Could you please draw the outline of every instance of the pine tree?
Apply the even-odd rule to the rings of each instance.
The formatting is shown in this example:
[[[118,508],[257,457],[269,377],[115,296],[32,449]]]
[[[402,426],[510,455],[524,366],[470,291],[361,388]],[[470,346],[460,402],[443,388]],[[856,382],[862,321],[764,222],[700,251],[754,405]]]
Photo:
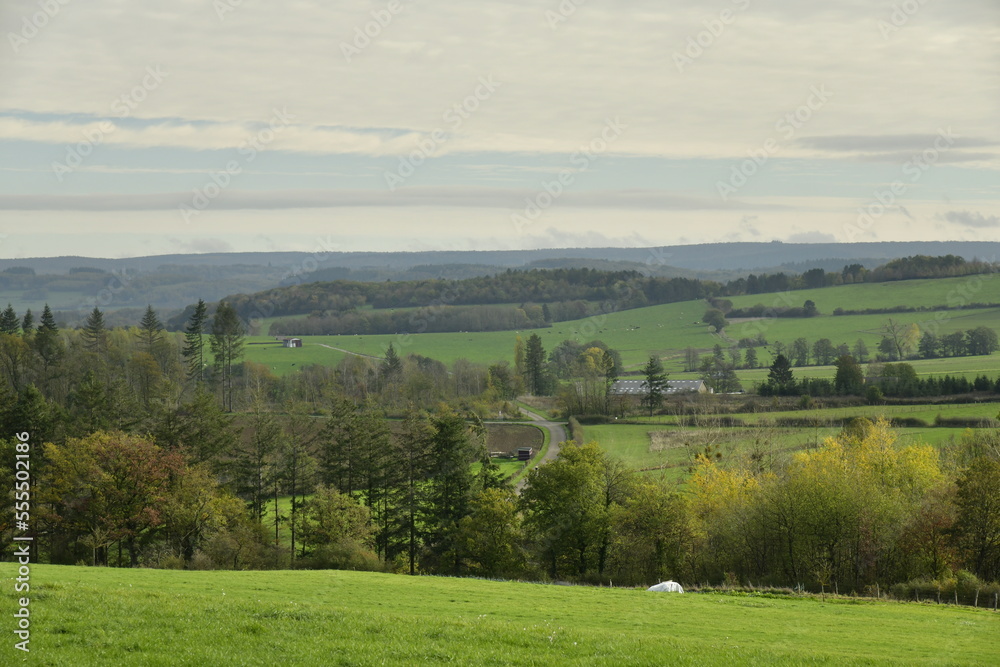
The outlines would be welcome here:
[[[182,354],[187,360],[189,378],[195,379],[199,383],[203,381],[205,364],[204,357],[204,334],[207,321],[207,304],[200,298],[185,329],[185,342]]]
[[[545,358],[545,354],[541,339],[538,335],[533,333],[529,338],[527,342],[525,356],[525,379],[529,393],[536,396],[545,394],[544,362]]]
[[[769,370],[767,382],[772,388],[774,392],[780,395],[788,393],[794,390],[795,385],[791,363],[783,354],[777,354]]]
[[[163,339],[163,326],[151,305],[147,305],[145,313],[140,323],[140,327],[138,335],[147,352],[153,354],[155,346]]]
[[[32,344],[36,352],[42,361],[45,380],[48,379],[48,374],[50,370],[58,366],[62,359],[65,351],[54,316],[49,306],[45,304],[42,315],[33,340]]]
[[[105,325],[103,313],[96,306],[87,319],[83,328],[82,335],[85,347],[90,350],[100,355],[106,354],[107,348],[107,331]]]
[[[20,321],[11,304],[9,302],[7,307],[0,315],[0,333],[11,335],[18,335],[20,332]]]
[[[433,431],[425,415],[408,411],[399,437],[392,439],[394,467],[388,506],[390,531],[386,561],[393,561],[397,555],[406,555],[410,574],[415,574],[417,570],[417,555],[420,551],[427,525],[426,516],[429,486],[427,482],[431,473],[434,449],[432,439]]]
[[[391,342],[385,352],[385,356],[380,366],[380,373],[383,379],[384,385],[391,385],[400,379],[402,372],[402,363]]]
[[[643,367],[643,373],[645,377],[645,392],[642,398],[641,402],[643,406],[648,407],[650,416],[652,416],[655,410],[661,406],[663,394],[667,384],[667,376],[663,371],[663,367],[658,357],[654,355],[649,357],[647,364]]]
[[[233,388],[232,384],[233,372],[233,366],[242,355],[245,341],[245,328],[234,308],[225,302],[220,302],[212,322],[210,345],[215,362],[215,367],[221,381],[222,397],[224,407],[231,412],[233,408]]]
[[[33,337],[34,331],[34,318],[30,308],[27,309],[22,321],[21,328],[22,334],[25,338],[29,338]]]
[[[427,510],[428,546],[437,562],[440,570],[457,574],[461,568],[462,548],[456,543],[457,531],[460,520],[469,514],[475,479],[470,467],[477,457],[478,451],[470,436],[469,427],[461,416],[450,412],[446,412],[430,418],[434,433],[431,437],[432,447],[432,465],[429,485]]]

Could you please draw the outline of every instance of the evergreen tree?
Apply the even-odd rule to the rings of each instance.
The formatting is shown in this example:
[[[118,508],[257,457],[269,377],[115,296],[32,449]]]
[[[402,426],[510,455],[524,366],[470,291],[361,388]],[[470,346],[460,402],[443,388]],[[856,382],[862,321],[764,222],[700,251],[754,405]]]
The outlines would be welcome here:
[[[46,381],[50,379],[50,372],[61,363],[65,350],[54,316],[49,306],[46,303],[32,343],[36,352],[42,361],[43,371],[43,377]]]
[[[663,367],[658,357],[654,355],[649,357],[647,364],[643,367],[643,374],[645,377],[645,386],[641,404],[649,409],[649,415],[652,416],[655,410],[661,406],[663,394],[667,386],[667,376],[663,371]]]
[[[21,328],[22,334],[25,338],[29,338],[33,337],[34,331],[34,317],[29,307],[26,311],[22,321]]]
[[[388,507],[390,514],[390,532],[387,555],[387,560],[392,560],[398,555],[405,555],[411,576],[417,573],[417,557],[424,539],[428,486],[426,482],[430,476],[434,459],[433,430],[425,416],[415,412],[408,412],[399,437],[393,439],[394,454],[392,458],[397,474],[393,476],[390,500]]]
[[[231,412],[233,408],[233,366],[242,355],[245,341],[245,328],[234,308],[225,302],[220,302],[213,319],[210,344],[221,386],[223,404],[226,409]]]
[[[108,334],[105,324],[104,315],[96,306],[87,318],[82,333],[82,337],[84,341],[84,346],[89,350],[99,355],[103,355],[107,352]]]
[[[385,352],[385,356],[380,366],[380,373],[385,385],[392,385],[398,381],[402,375],[402,363],[391,342]]]
[[[527,342],[525,354],[525,379],[529,393],[536,396],[545,394],[544,362],[545,360],[545,354],[541,339],[537,334],[533,333],[529,338]]]
[[[11,304],[9,302],[7,307],[0,315],[0,333],[11,335],[18,335],[20,332],[20,321]]]
[[[782,354],[778,353],[769,369],[767,384],[775,394],[783,394],[788,393],[794,390],[794,379],[790,361]]]
[[[477,457],[477,449],[470,435],[469,428],[464,419],[455,413],[446,412],[432,417],[432,464],[427,508],[428,546],[440,571],[457,574],[462,568],[462,550],[456,539],[460,520],[470,513],[470,504],[474,490],[474,477],[470,467]]]
[[[153,354],[154,348],[163,338],[163,326],[151,305],[147,305],[147,308],[141,321],[138,335],[147,353]]]
[[[194,379],[199,383],[203,381],[205,364],[204,355],[204,335],[207,322],[207,304],[200,298],[184,331],[185,343],[181,353],[187,361],[188,377]]]

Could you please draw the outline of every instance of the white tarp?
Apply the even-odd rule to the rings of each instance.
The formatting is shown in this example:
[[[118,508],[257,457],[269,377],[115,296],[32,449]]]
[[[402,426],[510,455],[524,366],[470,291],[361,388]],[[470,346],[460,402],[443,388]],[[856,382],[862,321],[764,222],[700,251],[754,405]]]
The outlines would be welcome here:
[[[682,593],[684,592],[682,587],[679,583],[672,581],[665,581],[667,582],[662,582],[648,588],[647,591],[652,592],[671,592]]]

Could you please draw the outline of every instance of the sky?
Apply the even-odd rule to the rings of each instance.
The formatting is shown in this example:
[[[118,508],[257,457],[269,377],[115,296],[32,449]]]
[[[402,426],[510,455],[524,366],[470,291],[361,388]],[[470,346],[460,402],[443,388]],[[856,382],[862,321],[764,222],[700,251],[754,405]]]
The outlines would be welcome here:
[[[844,242],[914,240],[1000,240],[1000,4],[993,0],[846,0],[816,3],[799,0],[533,0],[328,2],[245,0],[173,0],[164,4],[119,0],[3,0],[0,11],[0,258],[75,255],[113,258],[174,253],[244,251],[447,250],[669,245],[727,241]]]

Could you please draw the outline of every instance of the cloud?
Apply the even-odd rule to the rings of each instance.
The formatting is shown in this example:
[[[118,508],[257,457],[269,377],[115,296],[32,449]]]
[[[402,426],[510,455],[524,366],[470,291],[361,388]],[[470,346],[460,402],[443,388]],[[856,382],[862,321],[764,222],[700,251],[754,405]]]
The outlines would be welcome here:
[[[966,135],[981,137],[994,132],[997,104],[985,91],[993,89],[1000,10],[994,0],[957,0],[926,7],[888,40],[880,37],[877,22],[893,12],[888,0],[875,6],[859,0],[820,4],[775,0],[735,11],[740,3],[722,2],[736,16],[717,37],[706,32],[705,21],[716,15],[695,0],[666,3],[638,0],[628,10],[587,2],[553,29],[545,15],[559,4],[511,0],[497,3],[409,2],[354,58],[342,53],[371,19],[372,3],[231,3],[235,10],[219,17],[210,2],[188,0],[165,9],[139,6],[123,11],[115,0],[92,0],[85,11],[70,3],[16,54],[0,49],[5,95],[0,109],[24,111],[23,121],[37,121],[46,114],[107,117],[115,103],[141,85],[147,67],[163,67],[165,79],[132,109],[130,119],[154,121],[148,128],[122,126],[116,141],[159,146],[229,146],[244,139],[245,125],[265,120],[276,106],[296,115],[296,130],[283,138],[294,150],[388,154],[438,128],[455,132],[445,151],[572,152],[599,132],[606,117],[620,116],[631,128],[614,148],[625,153],[679,157],[746,156],[783,117],[802,108],[812,86],[827,83],[835,96],[800,131],[814,136],[859,137],[858,131],[921,137],[931,119],[945,118]],[[77,123],[40,125],[8,126],[0,137],[22,130],[39,141],[79,140]],[[12,0],[0,12],[0,32],[19,31],[22,17],[38,12],[36,0]],[[682,72],[674,64],[674,56],[705,36],[710,45]],[[481,78],[493,76],[501,85],[485,99],[474,98]],[[445,117],[467,103],[468,111],[457,129]],[[863,149],[886,152],[909,147],[888,145]]]
[[[984,215],[978,212],[964,211],[950,211],[940,216],[946,221],[966,227],[982,229],[991,228],[996,229],[1000,228],[1000,216],[994,215]]]
[[[978,152],[966,152],[947,148],[933,153],[935,164],[952,163],[985,162],[995,161],[1000,156],[1000,152],[996,153]],[[873,162],[902,164],[919,157],[923,149],[907,152],[903,151],[892,153],[865,154],[852,156],[853,158],[863,162]],[[928,144],[925,149],[932,148],[932,144]]]
[[[867,135],[808,136],[799,139],[795,142],[805,147],[833,151],[868,152],[899,151],[920,151],[933,146],[943,134],[933,134]],[[978,137],[953,136],[950,140],[950,148],[975,148],[1000,145],[997,140]]]
[[[226,190],[213,199],[208,208],[215,210],[248,209],[272,210],[308,208],[441,206],[481,208],[506,208],[515,211],[524,210],[529,202],[537,199],[540,191],[476,187],[442,186],[404,188],[394,192],[374,190],[298,190],[264,191]],[[148,194],[28,195],[0,195],[0,210],[97,211],[159,210],[177,209],[183,204],[191,206],[192,193],[187,192]],[[785,207],[774,203],[723,202],[713,197],[680,196],[654,190],[622,190],[617,191],[567,192],[556,200],[554,207],[614,208],[618,209],[709,210],[748,209],[773,210]]]

